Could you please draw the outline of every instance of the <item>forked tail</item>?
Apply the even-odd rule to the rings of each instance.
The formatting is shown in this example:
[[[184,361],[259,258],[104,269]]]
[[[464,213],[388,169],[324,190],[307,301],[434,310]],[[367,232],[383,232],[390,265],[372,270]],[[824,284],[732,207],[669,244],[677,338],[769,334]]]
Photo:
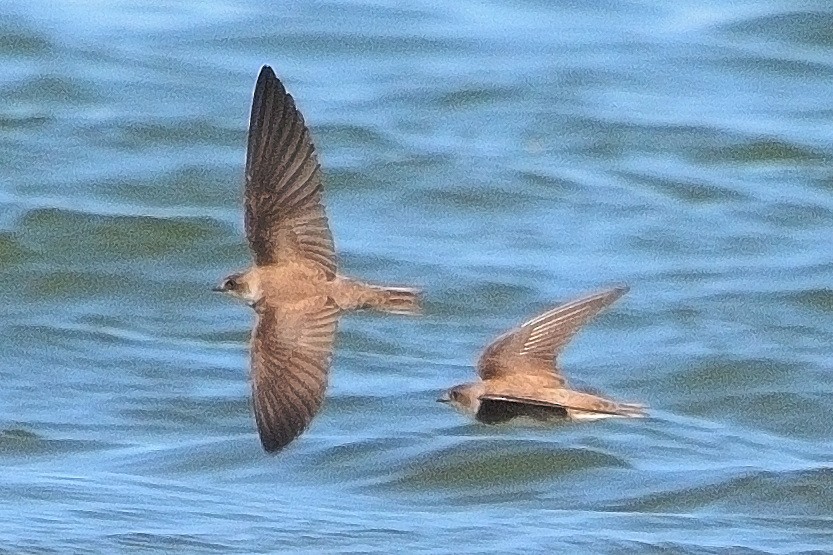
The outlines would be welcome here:
[[[416,315],[422,313],[421,295],[420,291],[413,288],[397,287],[375,286],[369,286],[371,294],[368,299],[366,306],[360,308],[369,308],[395,314]]]
[[[613,418],[643,418],[647,417],[646,407],[640,404],[622,403],[612,403],[603,410],[585,410],[573,408],[569,408],[568,411],[570,418],[576,421],[592,421]]]
[[[344,309],[349,310],[369,309],[398,314],[416,315],[421,313],[421,292],[415,288],[379,286],[342,278],[337,288],[336,302]]]
[[[619,415],[624,417],[635,418],[643,418],[647,416],[647,411],[645,405],[638,404],[632,403],[618,403]]]

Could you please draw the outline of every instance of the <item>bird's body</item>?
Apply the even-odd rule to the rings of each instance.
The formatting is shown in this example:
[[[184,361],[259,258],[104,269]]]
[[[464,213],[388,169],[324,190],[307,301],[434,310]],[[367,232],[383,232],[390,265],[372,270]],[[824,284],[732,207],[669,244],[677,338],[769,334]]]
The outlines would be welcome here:
[[[555,363],[557,355],[579,329],[600,311],[628,291],[623,287],[600,292],[563,304],[536,317],[500,336],[487,347],[478,363],[479,381],[462,384],[449,389],[439,401],[448,402],[455,408],[483,423],[494,424],[521,419],[531,419],[539,422],[593,420],[615,417],[643,417],[645,413],[642,405],[615,402],[600,396],[570,388]]]
[[[420,310],[418,295],[415,289],[372,285],[338,274],[334,245],[321,197],[321,173],[309,131],[292,99],[269,66],[263,66],[255,88],[249,131],[246,166],[245,209],[246,234],[254,257],[254,266],[229,276],[215,289],[245,301],[253,307],[257,315],[251,343],[251,373],[255,417],[263,448],[271,452],[281,449],[303,432],[322,405],[338,318],[345,310],[372,309],[388,312],[412,314]]]
[[[332,298],[340,310],[378,309],[386,312],[412,314],[419,308],[414,305],[414,290],[409,288],[386,287],[373,285],[339,275],[329,276],[314,265],[301,261],[292,261],[287,263],[264,266],[255,266],[242,273],[229,277],[235,279],[238,284],[245,284],[247,293],[239,296],[257,308],[257,302],[267,298],[270,303],[289,304],[322,295]]]

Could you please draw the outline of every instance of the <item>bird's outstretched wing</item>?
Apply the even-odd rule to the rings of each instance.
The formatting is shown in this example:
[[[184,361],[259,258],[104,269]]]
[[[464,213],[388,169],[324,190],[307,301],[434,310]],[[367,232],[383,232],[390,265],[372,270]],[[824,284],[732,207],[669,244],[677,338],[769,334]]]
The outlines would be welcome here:
[[[564,380],[555,365],[556,356],[580,329],[603,309],[611,304],[627,292],[628,288],[623,286],[602,291],[576,299],[556,307],[533,318],[496,339],[485,350],[478,363],[478,372],[482,379],[488,380],[514,374],[545,376],[555,379],[553,385],[564,385]]]
[[[269,452],[278,451],[302,433],[319,410],[323,402],[339,312],[337,305],[327,297],[319,296],[298,303],[272,307],[265,304],[258,308],[258,318],[252,337],[251,367],[254,413],[263,448]]]
[[[310,134],[302,115],[278,78],[269,66],[264,66],[259,74],[254,93],[249,130],[246,167],[245,204],[245,225],[247,237],[257,265],[268,265],[279,261],[305,259],[318,265],[331,277],[335,274],[336,268],[334,245],[321,197],[322,186],[320,168]]]

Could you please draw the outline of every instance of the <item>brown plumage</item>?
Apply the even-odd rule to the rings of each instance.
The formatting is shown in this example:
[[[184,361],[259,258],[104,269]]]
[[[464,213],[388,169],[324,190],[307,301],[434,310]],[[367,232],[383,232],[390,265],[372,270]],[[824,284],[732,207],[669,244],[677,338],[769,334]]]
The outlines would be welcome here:
[[[273,452],[281,449],[303,432],[322,405],[338,318],[343,311],[366,309],[409,314],[419,313],[419,296],[415,289],[372,285],[338,275],[334,245],[322,201],[321,172],[310,133],[292,99],[269,66],[263,66],[255,88],[250,122],[245,173],[245,230],[254,258],[254,266],[244,271],[228,276],[216,290],[244,300],[253,307],[257,315],[251,346],[251,373],[255,419],[264,450]]]
[[[558,306],[528,321],[494,340],[485,350],[477,364],[480,381],[463,384],[451,388],[438,401],[450,403],[457,409],[485,423],[493,424],[523,417],[544,421],[559,420],[585,420],[612,417],[641,417],[645,415],[643,405],[618,403],[596,395],[570,389],[556,364],[556,357],[579,329],[603,309],[627,292],[627,287],[618,287],[586,296]]]

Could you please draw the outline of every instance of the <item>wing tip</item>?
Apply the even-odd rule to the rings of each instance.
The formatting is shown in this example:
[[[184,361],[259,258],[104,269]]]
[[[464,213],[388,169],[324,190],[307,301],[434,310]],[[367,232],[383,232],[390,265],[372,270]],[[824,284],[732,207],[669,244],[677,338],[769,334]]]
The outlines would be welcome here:
[[[593,312],[593,316],[607,307],[629,292],[630,286],[626,284],[620,284],[597,290],[580,297],[560,303],[556,306],[534,316],[522,323],[521,328],[534,325],[545,320],[550,316],[571,307],[581,306],[600,301],[603,302],[602,306]]]
[[[284,446],[281,443],[272,441],[270,438],[266,438],[262,436],[260,438],[262,448],[267,454],[274,455],[281,451]]]
[[[267,65],[263,65],[259,72],[255,87],[255,96],[260,97],[264,96],[268,93],[283,95],[287,95],[288,94],[282,82],[277,76],[271,66]]]
[[[598,291],[597,295],[605,296],[611,298],[611,303],[620,298],[629,292],[631,288],[629,284],[623,283],[617,283],[619,284],[614,284],[602,290]]]
[[[255,418],[257,431],[262,448],[267,454],[273,455],[280,452],[299,437],[306,430],[306,423],[299,429],[277,429],[264,419],[262,414],[255,407]]]
[[[599,300],[604,299],[604,305],[598,310],[601,311],[608,307],[629,292],[631,288],[630,285],[623,283],[619,283],[586,295],[577,299],[563,303],[563,304],[559,306],[563,306],[574,303],[580,303],[584,301],[591,301],[595,299]]]
[[[629,284],[625,283],[621,283],[611,287],[611,290],[617,292],[621,296],[629,292],[631,288]]]
[[[258,78],[258,81],[267,81],[278,80],[276,74],[271,66],[266,64],[261,67]]]
[[[271,455],[275,455],[284,449],[293,440],[285,441],[280,441],[261,433],[260,438],[261,445],[263,449],[267,454]]]

